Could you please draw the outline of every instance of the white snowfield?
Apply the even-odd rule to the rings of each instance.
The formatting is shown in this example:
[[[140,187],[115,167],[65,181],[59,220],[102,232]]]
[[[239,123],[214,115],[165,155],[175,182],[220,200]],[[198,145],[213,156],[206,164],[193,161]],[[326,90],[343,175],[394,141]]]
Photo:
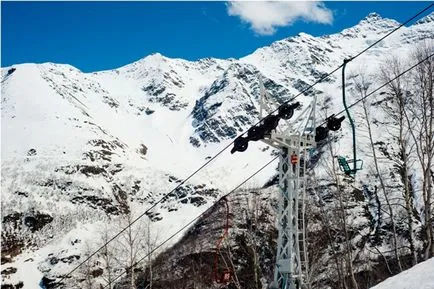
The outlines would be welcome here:
[[[422,262],[411,268],[394,276],[389,278],[373,287],[370,289],[434,289],[434,257],[424,262]]]
[[[274,43],[238,60],[204,59],[194,62],[170,58],[155,54],[115,70],[90,73],[84,73],[69,65],[48,63],[40,64],[22,64],[2,68],[1,139],[1,222],[7,217],[21,224],[24,218],[37,214],[52,217],[52,222],[34,233],[25,227],[19,232],[25,240],[31,239],[34,244],[2,266],[17,272],[2,275],[2,284],[24,283],[23,289],[37,289],[43,276],[56,279],[70,271],[83,259],[85,247],[98,248],[102,243],[95,237],[112,209],[116,211],[119,197],[125,192],[131,199],[131,210],[137,214],[143,213],[159,199],[258,120],[259,102],[258,78],[262,77],[270,93],[284,101],[300,93],[321,76],[339,66],[345,58],[352,57],[400,24],[372,13],[355,26],[332,35],[314,37],[303,33]],[[152,210],[160,218],[152,223],[160,243],[210,206],[222,195],[227,193],[274,157],[271,147],[259,142],[250,142],[247,152],[232,154],[227,150],[187,182],[190,188]],[[348,65],[347,77],[363,68],[368,73],[378,72],[380,63],[389,55],[407,55],[420,42],[434,39],[434,13],[417,23],[401,29]],[[342,110],[340,74],[336,73],[329,80],[314,86],[317,93],[317,120],[323,122],[325,115]],[[351,138],[349,125],[345,122],[336,149],[341,155],[351,155]],[[243,187],[260,187],[273,176],[277,163],[273,163]],[[359,156],[366,159],[371,151],[366,139],[360,137]],[[355,106],[356,126],[364,134],[361,108]],[[296,99],[306,107],[313,97],[311,93],[299,95]],[[372,114],[381,121],[385,116],[373,109]],[[369,170],[359,174],[359,180],[368,179]],[[112,236],[121,229],[112,223]],[[178,241],[180,234],[167,245]],[[431,259],[431,275],[434,275],[433,263]],[[400,288],[434,288],[413,286]],[[384,138],[378,130],[376,138]]]

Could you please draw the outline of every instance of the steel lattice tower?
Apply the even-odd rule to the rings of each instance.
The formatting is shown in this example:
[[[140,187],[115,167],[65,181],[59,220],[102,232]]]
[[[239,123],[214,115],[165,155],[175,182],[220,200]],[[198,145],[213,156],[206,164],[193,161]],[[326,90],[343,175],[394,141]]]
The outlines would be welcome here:
[[[311,150],[314,146],[315,128],[315,115],[316,97],[313,97],[312,102],[293,120],[287,120],[284,126],[280,125],[269,137],[262,141],[280,150],[279,168],[279,188],[277,220],[278,235],[276,261],[274,272],[274,279],[269,289],[303,289],[308,288],[308,263],[306,247],[305,208],[306,188],[308,176],[306,166],[309,159]],[[260,80],[261,100],[261,118],[275,109],[272,108],[273,103]],[[290,163],[290,155],[295,152],[298,156],[299,162],[294,166]]]

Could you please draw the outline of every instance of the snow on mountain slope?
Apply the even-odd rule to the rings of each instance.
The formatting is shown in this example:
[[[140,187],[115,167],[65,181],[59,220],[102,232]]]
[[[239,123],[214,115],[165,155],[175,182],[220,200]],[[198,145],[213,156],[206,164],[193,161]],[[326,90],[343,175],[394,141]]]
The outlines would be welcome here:
[[[434,289],[434,257],[428,260],[418,264],[415,266],[390,278],[371,288],[372,289]]]
[[[6,229],[2,235],[6,250],[14,260],[11,268],[22,266],[17,273],[3,276],[7,282],[19,283],[23,268],[34,268],[35,277],[41,264],[50,259],[46,252],[57,255],[68,266],[49,265],[49,275],[56,277],[66,273],[77,253],[84,250],[83,244],[92,237],[74,229],[90,224],[90,231],[98,229],[98,222],[105,219],[104,215],[115,217],[122,213],[123,203],[128,200],[135,208],[135,213],[143,212],[164,194],[172,189],[196,167],[203,164],[222,144],[218,144],[198,152],[190,143],[191,127],[190,113],[185,106],[173,110],[173,103],[165,103],[166,96],[156,100],[144,88],[143,79],[137,79],[112,72],[84,74],[68,66],[53,64],[30,65],[16,65],[14,71],[7,75],[12,68],[3,68],[2,96],[4,95],[2,106],[2,216]],[[226,157],[215,162],[218,167],[212,166],[194,178],[148,215],[157,225],[156,231],[161,231],[160,238],[164,239],[177,230],[177,226],[210,206],[221,193],[219,189],[228,190],[255,171],[262,164],[263,158],[251,163],[248,158],[229,166],[224,165],[231,156],[226,152]],[[182,87],[178,95],[187,91],[198,93],[205,84],[212,81],[205,78],[189,88]],[[200,70],[207,69],[206,63],[211,61],[196,64],[199,70],[191,77],[199,79]],[[69,246],[75,239],[82,240],[82,245]],[[71,242],[65,242],[64,233],[72,234]],[[31,280],[26,280],[24,288],[32,288]],[[262,176],[262,182],[268,179],[269,173]],[[222,175],[226,175],[226,182],[221,184]],[[188,105],[193,107],[193,96]],[[36,225],[25,220],[35,220]]]
[[[126,203],[137,214],[145,211],[152,204],[228,144],[235,137],[259,120],[259,76],[278,104],[298,94],[323,75],[341,64],[344,58],[354,55],[399,25],[396,21],[382,18],[376,14],[371,14],[357,25],[334,35],[315,37],[302,33],[298,36],[278,41],[238,60],[203,59],[195,62],[168,58],[157,53],[115,70],[84,74],[72,66],[49,63],[41,64],[25,64],[2,68],[2,125],[1,129],[2,187],[2,221],[7,230],[2,231],[2,240],[8,244],[5,259],[11,267],[20,267],[17,274],[2,274],[2,279],[12,283],[24,280],[24,288],[34,288],[35,284],[22,278],[23,262],[30,258],[33,270],[37,272],[42,264],[49,263],[49,254],[57,254],[67,261],[45,267],[44,275],[57,278],[78,264],[78,260],[68,258],[83,253],[85,240],[92,239],[91,233],[82,233],[81,228],[85,225],[89,232],[98,229],[107,218],[116,218],[122,215]],[[149,214],[162,239],[172,233],[192,216],[210,207],[216,199],[253,173],[273,156],[273,150],[262,143],[250,143],[248,152],[231,155],[228,150],[184,185]],[[410,27],[404,27],[361,57],[348,65],[348,76],[365,66],[368,72],[376,72],[385,56],[391,53],[404,54],[424,39],[434,39],[432,14]],[[342,109],[340,85],[340,77],[338,73],[297,98],[305,107],[311,100],[313,92],[317,95],[320,108],[317,113],[319,120]],[[342,132],[338,150],[343,155],[351,153],[351,139],[349,134]],[[253,180],[259,187],[273,176],[275,166],[270,166]],[[360,145],[362,157],[369,154],[367,144]],[[70,245],[76,238],[84,241],[77,245]],[[344,122],[343,131],[348,132],[350,127]],[[362,113],[358,107],[355,112],[359,117]]]

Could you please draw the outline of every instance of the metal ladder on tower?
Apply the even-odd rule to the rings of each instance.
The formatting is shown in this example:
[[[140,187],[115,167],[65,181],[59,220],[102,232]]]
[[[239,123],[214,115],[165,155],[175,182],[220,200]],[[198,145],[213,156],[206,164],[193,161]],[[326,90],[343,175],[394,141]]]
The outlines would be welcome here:
[[[303,163],[301,163],[301,159],[300,157],[299,170],[300,177],[299,194],[298,210],[299,246],[299,251],[300,257],[299,257],[302,275],[302,284],[304,284],[304,288],[310,289],[310,285],[307,243],[307,225],[305,215],[306,211],[307,195],[306,191],[308,183],[311,179],[313,173],[315,172],[308,167],[308,161],[310,157],[312,148],[308,149],[304,148],[301,154],[303,158]],[[306,124],[305,130],[308,134],[315,135],[315,105],[313,105]]]
[[[300,256],[299,257],[302,275],[302,284],[309,285],[308,270],[308,265],[307,246],[306,221],[305,216],[306,196],[305,191],[306,187],[306,183],[305,176],[301,178],[300,185],[299,199],[298,206],[299,206],[298,211],[298,240],[299,252]],[[306,289],[310,286],[305,286]]]
[[[306,190],[309,177],[309,171],[307,166],[307,162],[303,161],[303,162],[300,161],[298,168],[299,179],[298,204],[297,216],[298,234],[298,244],[299,258],[298,256],[301,275],[300,278],[302,280],[303,288],[310,288],[308,265],[307,237],[307,225],[305,216],[307,199]],[[305,148],[300,154],[301,155],[300,160],[307,160],[308,158],[307,153]]]
[[[279,127],[271,133],[271,136],[263,141],[268,144],[280,150],[279,175],[279,196],[278,200],[279,206],[277,214],[277,222],[278,232],[276,262],[274,273],[274,281],[270,284],[270,288],[283,289],[305,289],[309,288],[308,276],[307,277],[308,267],[306,245],[306,231],[304,214],[305,210],[306,182],[306,167],[305,163],[308,159],[306,153],[308,149],[314,147],[315,129],[315,115],[316,97],[315,95],[308,107],[302,111],[294,121],[287,121],[285,128]],[[261,118],[264,117],[263,110],[270,112],[275,111],[270,105],[273,101],[269,96],[260,81],[261,97]],[[297,152],[300,161],[296,164],[294,173],[289,154]],[[303,165],[301,170],[300,164],[301,159],[303,155]]]

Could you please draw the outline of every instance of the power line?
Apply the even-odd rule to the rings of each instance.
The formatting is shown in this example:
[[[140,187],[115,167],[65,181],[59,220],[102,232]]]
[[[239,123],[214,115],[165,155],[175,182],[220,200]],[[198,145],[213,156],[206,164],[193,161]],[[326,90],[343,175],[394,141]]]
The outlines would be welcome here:
[[[410,22],[422,14],[427,11],[433,6],[434,6],[434,3],[428,6],[407,20],[403,23],[375,42],[366,48],[365,49],[349,59],[348,62],[353,60],[357,58],[364,53],[389,36]],[[286,101],[281,104],[285,104],[289,102],[294,100],[297,97],[305,93],[319,83],[326,79],[337,71],[344,66],[343,65],[342,63],[340,66],[335,69],[331,72],[322,77],[304,90],[289,100]],[[269,114],[269,115],[277,111],[279,109],[277,108]],[[265,117],[262,119],[257,123],[255,125],[259,124]]]
[[[376,92],[397,79],[403,75],[407,73],[425,61],[434,56],[434,53],[402,72],[394,78],[383,84],[365,96],[349,106],[349,109]],[[133,267],[138,265],[142,261],[178,234],[197,220],[207,213],[207,210],[192,220],[172,235],[162,243],[145,256],[143,257],[133,265]],[[253,177],[278,158],[278,156],[271,160],[257,171],[224,196],[224,197],[228,196]],[[113,281],[118,279],[126,273],[126,271],[116,277]],[[342,113],[346,110],[344,110],[336,114],[337,115]],[[107,284],[103,289],[107,288]]]
[[[353,107],[354,106],[365,99],[369,96],[373,94],[384,87],[397,79],[401,76],[407,73],[421,64],[425,61],[434,56],[434,53],[427,57],[406,70],[402,72],[398,75],[384,84],[379,87],[368,94],[362,98],[358,100],[354,103],[349,106],[349,108]],[[338,113],[339,114],[345,111],[345,110],[342,111]]]
[[[187,181],[191,178],[215,159],[234,143],[236,138],[227,145],[215,155],[192,173],[185,179],[181,182],[173,189],[168,193],[166,194],[143,213],[140,215],[127,226],[114,236],[110,239],[103,245],[85,259],[65,275],[61,278],[59,282],[63,281],[67,277],[78,269],[82,265],[95,255],[107,245],[115,239],[132,225],[154,208],[167,197],[180,187]],[[383,40],[411,21],[417,17],[421,14],[430,9],[434,4],[430,4],[430,5],[416,14],[399,26],[361,52],[350,60],[353,60],[370,49],[379,42]],[[290,99],[282,103],[282,105],[292,101],[300,95],[305,93],[319,83],[326,79],[340,69],[344,65],[342,64],[331,72],[323,76],[318,80],[314,83]],[[262,122],[267,116],[266,116],[253,125],[252,127]],[[278,110],[278,108],[268,114],[269,116]],[[249,128],[239,136],[243,135],[248,132]]]
[[[423,9],[413,16],[394,29],[378,40],[354,56],[347,60],[342,64],[335,69],[329,73],[325,75],[293,97],[286,101],[285,101],[277,108],[272,111],[267,115],[251,126],[251,128],[259,124],[263,121],[268,117],[280,109],[283,105],[287,104],[292,101],[299,96],[307,92],[316,85],[320,83],[326,79],[340,69],[346,64],[351,61],[355,59],[367,51],[386,38],[419,16],[430,9],[434,4],[430,4],[430,5]],[[250,128],[243,132],[240,136],[241,136],[248,132]],[[238,137],[233,140],[228,146],[232,145],[239,136]]]
[[[141,218],[154,208],[171,194],[202,169],[216,158],[232,144],[231,142],[223,149],[215,155],[181,182],[173,189],[168,193],[166,194],[140,215],[119,232],[110,239],[103,245],[91,254],[83,261],[80,263],[66,275],[61,278],[59,282],[63,281],[64,279],[78,269],[82,265],[95,255],[106,246],[119,236],[135,223]]]
[[[407,24],[422,14],[427,11],[433,6],[434,6],[434,3],[428,6],[412,17],[406,21],[390,32],[378,40],[362,51],[360,52],[355,56],[350,59],[351,60],[352,60],[358,57],[365,52],[383,40],[399,29]]]
[[[404,71],[399,74],[392,79],[391,79],[377,88],[372,91],[368,94],[358,100],[349,106],[347,107],[350,108],[351,108],[367,98],[386,86],[388,85],[403,75],[407,73],[421,64],[425,61],[434,56],[434,53],[433,53]],[[344,110],[341,111],[335,114],[335,116],[336,116],[346,111]],[[327,122],[328,121],[324,121],[320,126],[326,124]]]
[[[144,260],[169,241],[174,238],[174,237],[180,233],[194,222],[203,216],[209,211],[207,209],[206,211],[202,213],[190,221],[177,231],[146,255],[137,261],[132,267],[134,267]],[[228,196],[239,188],[244,184],[251,179],[260,172],[277,159],[280,156],[276,156],[254,173],[238,185],[228,193],[223,196],[224,197]],[[114,282],[125,274],[126,274],[126,270],[113,279],[112,282]],[[107,288],[108,284],[103,288],[103,289]]]

